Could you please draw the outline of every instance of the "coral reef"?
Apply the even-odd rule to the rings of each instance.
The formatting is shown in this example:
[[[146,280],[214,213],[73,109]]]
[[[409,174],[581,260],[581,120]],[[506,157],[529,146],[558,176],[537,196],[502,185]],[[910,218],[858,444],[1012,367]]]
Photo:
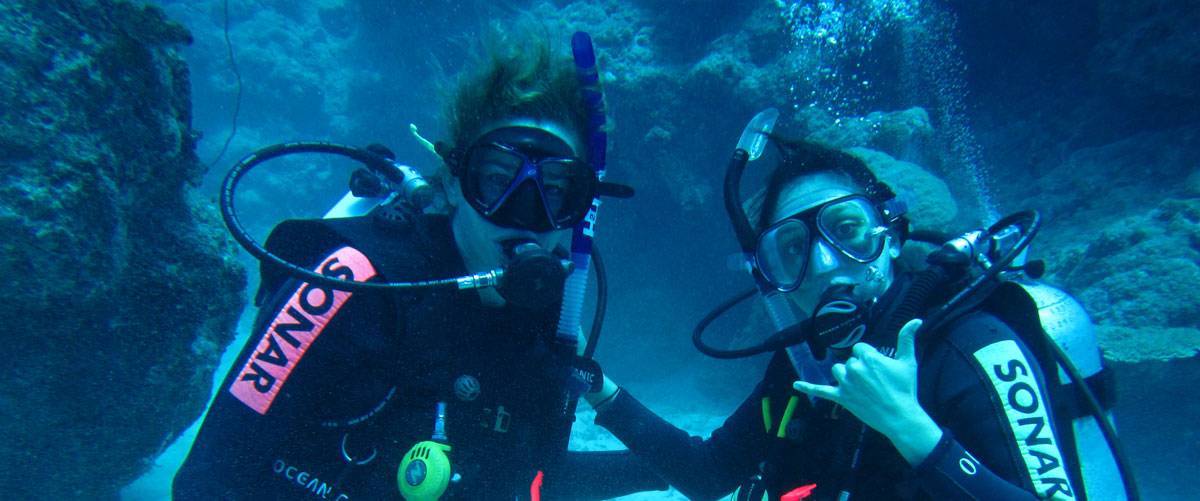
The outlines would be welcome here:
[[[1194,356],[1196,349],[1196,322],[1181,318],[1181,311],[1196,311],[1198,300],[1184,285],[1196,282],[1195,248],[1182,228],[1197,188],[1189,187],[1200,163],[1200,152],[1193,146],[1200,135],[1200,99],[1191,83],[1197,79],[1195,9],[1160,0],[1088,2],[1074,1],[1018,8],[1002,4],[981,4],[960,10],[961,32],[974,34],[963,41],[966,62],[972,65],[972,88],[979,103],[975,116],[980,139],[995,174],[991,180],[1000,206],[1010,209],[1037,208],[1046,220],[1032,251],[1047,261],[1050,279],[1079,297],[1096,320],[1106,356],[1113,360],[1134,361]],[[1051,19],[1072,19],[1048,28]]]
[[[1198,301],[1192,289],[1200,280],[1200,225],[1200,210],[1196,188],[1189,184],[1200,161],[1200,152],[1185,146],[1200,136],[1200,127],[1189,126],[1162,131],[1141,133],[1109,144],[1076,150],[1059,165],[1029,183],[1014,183],[1009,189],[1020,192],[1023,205],[1040,209],[1046,217],[1046,226],[1034,249],[1050,263],[1048,278],[1078,295],[1098,324],[1101,341],[1109,358],[1126,361],[1193,356],[1200,347],[1200,325],[1195,317]]]
[[[958,214],[957,204],[945,182],[916,164],[895,159],[886,153],[860,147],[850,147],[847,151],[863,160],[878,177],[888,183],[909,206],[909,217],[917,228],[944,230],[954,223]]]
[[[234,46],[237,64],[244,76],[239,142],[232,146],[234,155],[259,146],[262,140],[311,134],[346,136],[358,125],[350,110],[355,94],[380,84],[383,76],[370,64],[345,64],[357,47],[360,27],[357,21],[357,9],[343,1],[299,2],[268,1],[252,3],[229,2],[229,37]],[[198,34],[195,46],[185,51],[195,82],[195,100],[216,103],[222,106],[197,110],[200,120],[212,120],[222,128],[204,131],[215,144],[208,146],[211,157],[227,135],[232,105],[237,91],[235,76],[230,70],[224,36],[223,2],[210,0],[193,2],[163,2],[166,11],[173,19],[186,19],[188,28]]]
[[[902,157],[908,154],[911,148],[920,147],[927,138],[933,134],[933,128],[928,113],[920,107],[914,107],[893,112],[875,111],[861,117],[840,117],[836,118],[826,111],[818,108],[807,108],[796,114],[801,128],[807,132],[806,136],[812,140],[838,148],[869,147],[885,152],[894,157]]]
[[[187,29],[166,20],[159,9],[119,1],[99,0],[79,2],[16,1],[0,4],[0,102],[0,231],[5,235],[0,267],[5,283],[0,299],[10,306],[3,337],[7,359],[0,372],[0,437],[0,490],[13,499],[107,499],[144,468],[144,462],[199,414],[208,395],[211,371],[243,306],[244,273],[216,220],[214,208],[192,198],[192,190],[206,169],[195,157],[188,70],[175,48],[191,41]]]
[[[1200,352],[1200,321],[1195,286],[1200,283],[1200,198],[1180,199],[1171,198],[1162,202],[1148,214],[1131,216],[1110,225],[1093,238],[1071,247],[1060,260],[1062,269],[1051,277],[1075,291],[1099,325],[1098,333],[1109,359],[1129,361],[1191,357]]]

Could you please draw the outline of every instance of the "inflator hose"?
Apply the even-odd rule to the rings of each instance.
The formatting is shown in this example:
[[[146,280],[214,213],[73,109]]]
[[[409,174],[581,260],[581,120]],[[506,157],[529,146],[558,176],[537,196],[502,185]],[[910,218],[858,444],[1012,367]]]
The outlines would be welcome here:
[[[942,266],[931,266],[917,275],[911,283],[900,304],[888,318],[882,327],[883,339],[891,339],[898,334],[903,325],[917,317],[924,308],[934,290],[945,282],[950,275]]]
[[[713,348],[705,343],[702,338],[704,332],[711,323],[733,307],[758,293],[758,288],[750,288],[724,301],[703,317],[694,329],[692,339],[694,346],[705,355],[718,359],[731,359],[744,358],[777,349],[765,343],[743,349],[725,350]]]

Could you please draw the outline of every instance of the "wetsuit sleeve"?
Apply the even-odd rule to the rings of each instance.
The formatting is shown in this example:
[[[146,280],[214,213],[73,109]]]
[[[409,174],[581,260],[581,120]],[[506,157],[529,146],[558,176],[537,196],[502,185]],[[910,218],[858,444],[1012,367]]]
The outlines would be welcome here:
[[[762,433],[762,419],[758,405],[761,386],[707,439],[696,437],[672,425],[648,409],[626,391],[621,390],[610,404],[597,414],[596,422],[610,431],[645,462],[660,477],[691,499],[714,499],[729,493],[748,477],[754,473],[768,446],[766,434]]]
[[[217,391],[197,437],[172,485],[174,500],[253,499],[290,499],[305,495],[295,484],[298,475],[310,476],[301,467],[318,471],[321,461],[308,454],[312,444],[335,443],[330,430],[320,426],[313,412],[339,383],[329,361],[346,358],[344,351],[355,349],[340,340],[376,338],[384,334],[378,322],[363,320],[379,309],[380,296],[325,289],[292,281],[285,283],[260,313],[260,318],[232,368]],[[375,275],[365,257],[347,246],[330,255],[317,267],[323,274],[346,279],[363,280]]]
[[[545,499],[580,499],[583,493],[582,499],[610,499],[639,492],[668,489],[667,483],[636,455],[627,451],[573,451],[565,453],[562,461],[546,472],[545,481],[542,492]]]
[[[943,429],[943,436],[932,452],[915,470],[920,487],[934,499],[1010,500],[1019,499],[1074,499],[1074,494],[1054,429],[1054,420],[1040,369],[1026,347],[1008,326],[991,315],[976,314],[958,323],[947,337],[948,341],[931,348],[928,356],[923,357],[921,377],[931,377],[935,382],[929,386],[922,385],[922,391],[929,391],[934,401],[926,407]]]

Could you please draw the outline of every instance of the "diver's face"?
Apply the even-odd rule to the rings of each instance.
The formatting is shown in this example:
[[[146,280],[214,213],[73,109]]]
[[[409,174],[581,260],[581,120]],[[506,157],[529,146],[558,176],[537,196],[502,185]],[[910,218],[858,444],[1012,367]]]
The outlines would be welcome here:
[[[457,179],[451,178],[448,184],[448,201],[454,209],[451,219],[452,229],[458,249],[469,272],[474,273],[484,272],[507,265],[509,260],[506,249],[511,249],[513,241],[522,240],[535,242],[543,248],[551,251],[568,249],[571,237],[571,229],[538,232],[522,229],[501,227],[489,221],[470,206],[464,197],[461,186]],[[562,139],[570,149],[570,156],[580,156],[581,140],[556,123],[536,119],[520,118],[498,122],[487,127],[480,135],[503,127],[522,126],[542,129]],[[502,306],[505,302],[493,288],[479,289],[483,303],[493,306]]]
[[[823,293],[832,286],[843,285],[853,286],[855,298],[865,301],[879,296],[889,287],[893,279],[892,261],[900,254],[892,236],[887,236],[884,245],[884,251],[872,262],[862,263],[850,258],[838,250],[817,231],[807,252],[809,262],[803,279],[798,288],[787,295],[792,302],[806,314],[811,314]],[[782,190],[774,211],[775,223],[805,211],[819,207],[835,199],[862,193],[861,189],[839,176],[827,173],[800,176],[788,183]]]

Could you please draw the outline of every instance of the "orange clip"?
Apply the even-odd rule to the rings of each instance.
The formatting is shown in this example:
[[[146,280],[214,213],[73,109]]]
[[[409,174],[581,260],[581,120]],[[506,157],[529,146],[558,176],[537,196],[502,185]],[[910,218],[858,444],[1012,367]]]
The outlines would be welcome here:
[[[809,497],[817,486],[816,484],[810,484],[798,487],[781,496],[780,501],[799,501]]]
[[[544,475],[543,471],[539,470],[531,483],[530,488],[531,501],[541,501],[541,490],[544,479]]]

